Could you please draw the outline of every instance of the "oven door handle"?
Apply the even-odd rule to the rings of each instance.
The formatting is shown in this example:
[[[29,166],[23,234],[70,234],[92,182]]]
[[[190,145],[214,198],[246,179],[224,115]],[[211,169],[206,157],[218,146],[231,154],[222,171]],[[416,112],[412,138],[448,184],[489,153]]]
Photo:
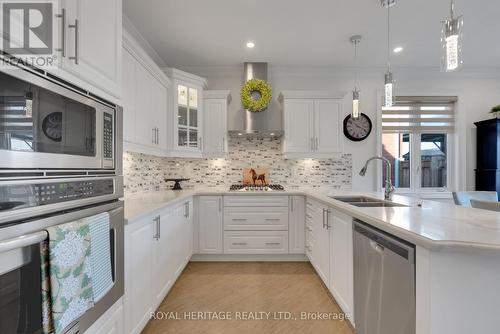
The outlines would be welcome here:
[[[41,242],[48,238],[48,234],[46,231],[37,232],[30,234],[21,236],[3,241],[0,241],[0,253],[2,253],[16,249],[22,248],[36,244]]]

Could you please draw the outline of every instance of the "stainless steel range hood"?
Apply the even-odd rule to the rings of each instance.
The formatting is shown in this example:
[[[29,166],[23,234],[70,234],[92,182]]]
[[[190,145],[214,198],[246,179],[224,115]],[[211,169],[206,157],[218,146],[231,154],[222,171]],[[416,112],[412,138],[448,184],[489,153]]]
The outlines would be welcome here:
[[[252,112],[248,110],[241,110],[244,115],[244,126],[240,129],[230,130],[229,135],[236,137],[257,137],[266,138],[279,137],[283,135],[283,132],[276,123],[277,118],[281,119],[281,111],[272,101],[271,102],[268,108],[259,112]],[[263,62],[246,62],[244,65],[244,83],[252,79],[259,79],[267,81],[268,64]]]

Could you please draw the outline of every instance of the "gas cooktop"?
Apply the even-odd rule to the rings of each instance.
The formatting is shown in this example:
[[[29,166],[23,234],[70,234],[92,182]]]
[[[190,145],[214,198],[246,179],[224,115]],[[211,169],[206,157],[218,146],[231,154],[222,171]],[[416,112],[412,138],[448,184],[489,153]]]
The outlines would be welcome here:
[[[278,184],[258,185],[250,185],[238,184],[234,184],[230,186],[230,191],[283,191],[285,190],[283,186]]]

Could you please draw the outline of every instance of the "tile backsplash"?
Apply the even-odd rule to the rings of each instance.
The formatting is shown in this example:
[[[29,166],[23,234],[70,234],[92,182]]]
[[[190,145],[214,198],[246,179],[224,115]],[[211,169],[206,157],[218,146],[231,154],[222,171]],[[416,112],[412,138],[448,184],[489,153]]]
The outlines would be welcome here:
[[[159,157],[132,152],[123,152],[125,193],[131,193],[168,188],[171,184],[167,184],[163,179],[175,177],[189,178],[191,180],[183,183],[184,188],[199,186],[209,187],[228,186],[242,181],[243,167],[264,167],[269,169],[270,183],[278,183],[288,186],[326,187],[338,189],[350,189],[352,174],[352,158],[350,154],[343,154],[338,157],[329,159],[303,159],[285,160],[281,155],[281,139],[232,138],[229,142],[229,153],[226,158],[212,159],[174,158]]]

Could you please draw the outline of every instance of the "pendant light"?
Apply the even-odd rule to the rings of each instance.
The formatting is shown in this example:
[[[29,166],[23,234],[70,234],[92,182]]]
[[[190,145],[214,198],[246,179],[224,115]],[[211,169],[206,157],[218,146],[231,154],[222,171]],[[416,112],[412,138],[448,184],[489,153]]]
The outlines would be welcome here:
[[[352,102],[352,115],[351,113],[352,118],[356,119],[358,118],[360,114],[359,107],[359,92],[357,88],[358,84],[357,80],[358,76],[357,61],[357,47],[358,45],[361,41],[361,36],[359,35],[355,35],[350,38],[350,42],[354,45],[354,59],[355,73],[354,86]]]
[[[442,45],[442,69],[447,72],[457,70],[463,65],[462,52],[462,43],[463,35],[462,31],[463,23],[463,16],[461,15],[457,17],[454,16],[454,2],[451,0],[450,11],[450,17],[443,21],[444,25],[442,31],[441,43]]]
[[[380,0],[383,7],[387,8],[387,71],[384,77],[385,81],[385,85],[384,106],[387,107],[391,107],[393,104],[393,98],[394,86],[393,75],[391,71],[390,56],[390,7],[395,5],[396,0]]]

